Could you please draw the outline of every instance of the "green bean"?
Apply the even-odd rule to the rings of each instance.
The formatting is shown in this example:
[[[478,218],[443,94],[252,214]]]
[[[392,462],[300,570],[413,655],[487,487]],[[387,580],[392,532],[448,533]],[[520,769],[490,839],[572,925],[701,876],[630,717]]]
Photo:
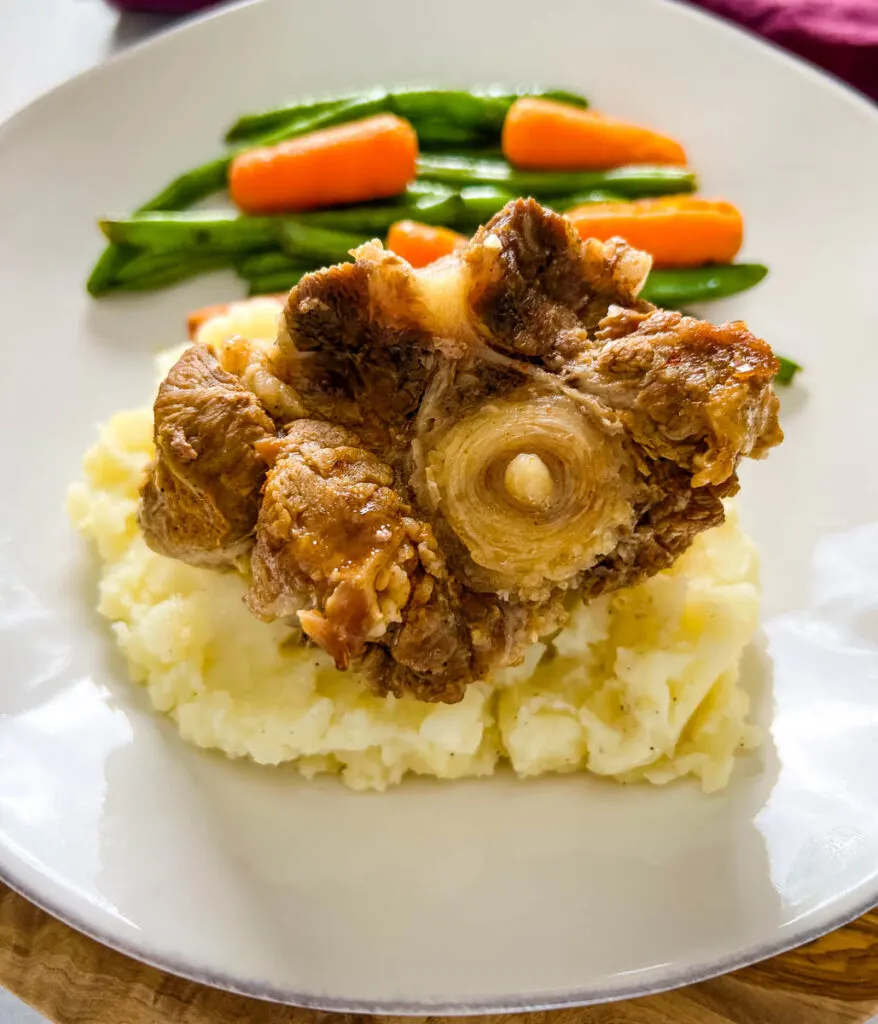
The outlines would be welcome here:
[[[249,281],[248,293],[250,296],[281,293],[289,291],[309,271],[301,269],[296,271],[283,272],[254,278]]]
[[[599,189],[596,189],[563,197],[563,201],[555,200],[563,213],[580,206],[595,203],[624,202],[627,198],[621,194]]]
[[[463,204],[459,195],[450,189],[439,192],[432,191],[402,195],[398,199],[382,203],[375,203],[302,213],[291,218],[307,225],[369,236],[383,233],[395,222],[401,219],[412,219],[435,225],[451,224],[462,214]]]
[[[347,120],[352,120],[380,110],[380,99],[377,95],[370,98],[364,96],[355,101],[335,103],[330,107],[288,123],[282,124],[251,139],[247,144],[180,175],[140,208],[138,212],[177,210],[185,209],[202,199],[226,187],[229,167],[237,152],[258,145],[269,145]]]
[[[788,385],[792,383],[797,373],[803,369],[801,365],[788,357],[778,356],[780,364],[780,368],[775,377],[775,382],[782,385]]]
[[[415,129],[422,147],[428,149],[440,147],[467,148],[488,142],[498,143],[506,114],[513,101],[518,97],[518,93],[472,92],[460,90],[413,90],[390,94],[391,112],[410,121]]]
[[[513,101],[523,95],[539,95],[583,107],[588,103],[582,96],[562,90],[539,91],[523,90],[508,92],[497,90],[445,90],[412,88],[394,90],[373,90],[321,101],[300,102],[260,113],[241,116],[226,132],[226,142],[251,141],[262,134],[301,122],[314,114],[343,114],[344,121],[365,115],[351,112],[353,106],[364,101],[377,106],[369,112],[390,112],[410,120],[418,133],[421,144],[428,147],[439,144],[461,145],[499,135],[506,114]]]
[[[538,197],[560,196],[598,189],[605,189],[626,197],[668,194],[691,191],[696,187],[696,177],[692,171],[677,166],[647,165],[632,165],[604,171],[576,172],[538,172],[516,170],[503,160],[476,160],[465,157],[450,157],[422,156],[419,162],[419,177],[457,187],[478,184],[492,184],[506,189],[518,195],[532,194]]]
[[[300,119],[304,120],[359,99],[374,92],[370,90],[369,93],[339,96],[321,100],[305,99],[297,103],[267,111],[259,114],[243,115],[226,132],[224,138],[227,143],[248,141],[255,137],[272,132],[282,126]]]
[[[541,92],[524,93],[521,95],[531,95],[564,103],[581,108],[587,108],[589,104],[587,99],[581,94],[562,89],[555,89]]]
[[[478,185],[461,188],[459,198],[462,208],[460,215],[447,221],[447,226],[463,230],[472,230],[488,221],[508,203],[516,198],[515,194],[492,185]]]
[[[422,179],[414,179],[407,187],[405,192],[399,198],[402,200],[415,201],[420,198],[428,196],[439,197],[445,197],[457,194],[457,189],[442,184],[438,182],[430,181]]]
[[[307,117],[299,117],[279,124],[268,132],[256,134],[241,142],[234,152],[240,152],[259,146],[268,146],[321,129],[363,118],[382,112],[386,109],[384,93],[378,91],[345,101]]]
[[[179,176],[154,197],[138,208],[137,214],[159,210],[180,210],[225,187],[230,157],[226,156],[209,162]],[[112,284],[133,255],[112,241],[106,248],[92,270],[86,285],[88,292],[96,298],[112,289]]]
[[[204,198],[226,187],[229,168],[237,150],[221,156],[181,174],[173,180],[154,197],[138,208],[138,213],[157,211],[176,211],[185,209]],[[244,149],[251,148],[255,145],[268,145],[337,123],[341,119],[350,119],[365,115],[377,109],[377,101],[363,98],[355,103],[336,103],[332,109],[324,110],[296,122],[281,126],[254,139]]]
[[[312,226],[294,218],[278,218],[278,241],[282,249],[291,257],[302,260],[315,260],[327,265],[345,261],[349,258],[349,252],[369,239],[369,233],[353,234]]]
[[[178,176],[157,194],[137,209],[137,213],[182,210],[226,187],[229,167],[235,154],[231,152],[212,160]],[[354,101],[338,101],[322,105],[297,121],[280,125],[253,139],[244,148],[251,148],[255,145],[268,145],[333,124],[363,116],[380,109],[378,97],[384,94],[376,93],[370,101],[365,95]],[[105,250],[93,269],[87,282],[87,290],[97,297],[110,289],[113,281],[130,256],[112,242]]]
[[[452,90],[412,89],[389,93],[392,112],[411,121],[417,129],[420,122],[436,121],[498,135],[510,106],[521,93],[495,90]]]
[[[202,258],[202,253],[195,256],[190,252],[171,251],[155,252],[148,249],[134,252],[120,269],[113,283],[123,286],[137,283],[141,280],[151,278],[165,271],[196,262]],[[225,256],[224,265],[231,266],[231,257]],[[216,255],[217,261],[221,254],[211,254],[211,262]]]
[[[735,263],[694,268],[655,270],[651,271],[640,296],[660,306],[676,308],[682,305],[730,296],[752,288],[767,276],[768,269],[761,264]]]
[[[249,254],[236,260],[234,264],[236,270],[239,275],[247,280],[251,280],[276,274],[296,272],[313,266],[313,260],[307,261],[293,258],[281,250],[274,250]]]
[[[520,95],[542,95],[582,106],[587,105],[583,97],[562,91],[504,93],[492,90],[474,93],[452,90],[403,89],[395,91],[371,90],[331,99],[307,101],[261,114],[244,116],[229,131],[227,140],[246,143],[242,148],[271,144],[316,130],[388,110],[422,123],[423,143],[429,147],[437,145],[473,145],[499,133],[508,106]],[[183,210],[226,186],[230,163],[236,153],[232,151],[181,174],[138,209],[138,213]],[[96,296],[106,292],[132,255],[111,242],[94,266],[87,283],[88,292]]]
[[[137,214],[159,210],[180,210],[225,187],[231,157],[225,156],[200,166],[177,177],[155,196],[137,209]],[[97,297],[112,289],[112,285],[133,254],[114,243],[107,246],[91,272],[87,282],[87,291]]]
[[[87,291],[94,297],[99,297],[112,291],[119,274],[136,252],[133,248],[120,246],[112,243],[107,245],[92,270],[86,284]]]
[[[378,102],[384,108],[387,96],[386,89],[370,89],[363,91],[320,100],[299,102],[258,113],[242,115],[226,132],[224,138],[227,143],[249,143],[294,124],[299,124],[330,113],[336,113],[364,102],[369,103]]]
[[[443,194],[435,193],[403,198],[398,205],[396,219],[408,218],[418,220],[425,223],[442,226],[451,223],[462,214],[465,204],[462,195],[456,192],[450,192]]]
[[[143,273],[137,277],[130,277],[123,280],[118,280],[111,286],[110,291],[147,291],[168,287],[200,274],[223,269],[230,265],[226,254],[200,254],[196,257],[188,254],[174,262],[170,261],[157,266],[152,273]]]
[[[440,118],[435,119],[424,119],[415,126],[420,150],[428,152],[444,152],[451,150],[470,154],[481,149],[487,139],[484,135],[472,129],[450,124]]]
[[[181,210],[226,187],[228,170],[231,160],[231,155],[225,155],[202,165],[180,175],[174,179],[162,190],[138,209],[138,213],[154,211]]]
[[[278,235],[279,218],[269,217],[250,217],[229,213],[205,212],[153,212],[126,218],[110,218],[99,221],[100,227],[110,241],[156,252],[174,252],[185,250],[194,253],[240,253],[275,246]]]

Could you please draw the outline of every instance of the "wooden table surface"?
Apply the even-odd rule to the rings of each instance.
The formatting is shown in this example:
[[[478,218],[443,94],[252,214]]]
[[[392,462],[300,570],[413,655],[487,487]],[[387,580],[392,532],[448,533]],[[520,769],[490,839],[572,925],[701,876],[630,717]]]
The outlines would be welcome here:
[[[335,1014],[284,1007],[225,993],[168,975],[108,949],[70,929],[0,884],[0,983],[58,1024],[355,1024],[395,1024],[419,1018],[372,1018],[361,1015]],[[846,927],[800,949],[750,968],[678,991],[636,1000],[583,1009],[470,1018],[464,1020],[503,1024],[863,1024],[878,1012],[878,909]]]

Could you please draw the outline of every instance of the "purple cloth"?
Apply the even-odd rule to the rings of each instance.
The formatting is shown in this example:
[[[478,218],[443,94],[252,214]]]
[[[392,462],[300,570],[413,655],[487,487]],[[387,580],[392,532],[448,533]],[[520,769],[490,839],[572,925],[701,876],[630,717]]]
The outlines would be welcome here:
[[[739,24],[824,68],[878,100],[878,0],[690,0],[700,6]],[[208,6],[217,0],[109,0],[121,9],[178,14],[186,13]]]
[[[878,101],[878,0],[693,0],[697,5],[735,22],[822,67]]]

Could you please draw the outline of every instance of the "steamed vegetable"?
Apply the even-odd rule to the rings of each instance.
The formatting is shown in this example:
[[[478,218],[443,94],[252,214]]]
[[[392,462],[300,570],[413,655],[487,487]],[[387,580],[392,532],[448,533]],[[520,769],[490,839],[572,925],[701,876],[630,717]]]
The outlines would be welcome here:
[[[414,267],[419,268],[427,265],[461,247],[467,243],[467,237],[447,228],[432,226],[410,220],[401,220],[392,225],[386,238],[386,247],[409,262]]]
[[[244,115],[231,126],[225,136],[228,143],[248,142],[269,132],[289,128],[316,116],[348,120],[351,110],[368,105],[368,113],[381,112],[393,113],[410,121],[415,128],[423,145],[465,145],[498,138],[505,118],[513,102],[523,95],[537,95],[562,101],[575,107],[586,107],[588,102],[582,96],[562,90],[506,92],[495,90],[448,90],[405,88],[391,91],[369,90],[334,99],[301,102],[255,114]]]
[[[277,225],[277,236],[280,247],[290,256],[298,260],[310,261],[312,266],[329,265],[347,260],[351,250],[368,240],[368,234],[350,234],[313,226],[291,218],[279,218]]]
[[[331,263],[346,259],[349,251],[368,239],[368,234],[345,233],[310,224],[294,218],[272,217],[248,217],[231,213],[190,212],[186,213],[151,213],[128,218],[106,219],[100,222],[102,230],[111,241],[136,248],[152,255],[171,254],[184,258],[203,254],[232,256],[279,248],[312,261]]]
[[[106,218],[99,221],[100,228],[111,242],[152,252],[226,253],[237,253],[271,247],[276,243],[278,232],[277,219],[264,217],[244,217],[231,213],[202,212],[182,213],[155,212],[136,215],[130,218]]]
[[[245,255],[234,260],[234,267],[238,274],[247,281],[276,274],[291,273],[303,270],[313,269],[315,265],[313,258],[291,256],[286,252],[279,249]]]
[[[308,212],[299,215],[298,219],[308,224],[337,230],[375,235],[384,234],[394,221],[409,217],[426,223],[437,224],[455,223],[466,215],[467,207],[460,194],[439,185],[434,189],[421,191],[411,188],[396,199],[386,202],[343,207]],[[505,204],[504,200],[498,203],[490,215]]]
[[[248,295],[252,296],[283,293],[288,293],[308,271],[296,270],[288,272],[280,272],[253,278],[249,282]]]
[[[209,270],[232,267],[254,293],[286,292],[308,271],[347,259],[349,252],[371,238],[387,234],[388,246],[419,267],[450,251],[518,195],[532,195],[571,217],[583,238],[621,235],[654,255],[655,265],[643,295],[661,305],[676,307],[740,292],[758,283],[768,271],[758,264],[732,264],[743,234],[740,214],[730,204],[683,195],[695,189],[696,179],[679,144],[663,135],[589,112],[582,96],[556,91],[402,89],[372,90],[297,103],[240,118],[226,133],[233,150],[177,177],[132,216],[104,218],[99,224],[110,243],[87,282],[91,294],[159,288]],[[186,208],[227,185],[243,213],[185,212]],[[417,157],[420,143],[430,150],[445,149]],[[500,156],[501,133],[505,152],[519,167]],[[797,372],[785,364],[780,378]]]
[[[640,296],[660,306],[679,308],[690,304],[729,296],[750,289],[763,280],[769,271],[764,265],[749,263],[731,264],[697,268],[656,270],[651,271]]]
[[[554,202],[560,209],[557,211],[569,216],[569,212],[581,206],[598,203],[616,203],[625,201],[624,197],[602,189],[593,189],[582,192],[577,192],[571,195],[564,196]]]
[[[801,365],[789,358],[783,356],[779,356],[780,368],[775,378],[776,382],[783,385],[788,385],[792,383],[796,374],[802,370]]]
[[[225,188],[234,151],[180,174],[156,195],[138,208],[137,212],[184,210],[210,195]],[[293,122],[276,125],[263,134],[252,137],[244,148],[251,148],[256,145],[267,146],[335,124],[365,116],[382,108],[376,101],[362,97],[355,100],[342,100],[313,111]],[[111,291],[118,272],[131,255],[112,242],[98,260],[87,281],[88,292],[96,297]]]
[[[177,255],[175,259],[157,260],[152,270],[142,267],[137,275],[129,275],[119,282],[116,288],[121,291],[149,291],[172,286],[194,276],[226,268],[229,264],[229,258],[223,253],[188,253]]]
[[[502,148],[504,156],[517,168],[543,170],[601,170],[631,164],[686,164],[686,153],[678,142],[652,130],[549,99],[525,96],[512,104],[506,117],[502,133]]]
[[[583,171],[553,172],[516,170],[503,160],[480,159],[461,156],[421,156],[418,166],[420,178],[456,187],[475,185],[495,185],[518,195],[532,195],[537,198],[556,197],[597,189],[605,189],[619,196],[633,197],[669,194],[694,191],[696,184],[696,175],[687,168],[672,166],[626,166],[604,171]]]
[[[726,263],[732,260],[740,248],[743,238],[743,220],[738,210],[731,203],[692,196],[676,196],[625,202],[584,205],[568,211],[567,215],[576,227],[583,239],[593,237],[604,241],[615,236],[623,237],[633,246],[651,254],[657,267],[688,267],[711,263]]]
[[[241,153],[233,160],[229,174],[229,186],[232,199],[239,208],[251,214],[304,210],[372,200],[399,195],[415,177],[419,141],[410,123],[393,115],[383,114],[309,134],[274,145]]]

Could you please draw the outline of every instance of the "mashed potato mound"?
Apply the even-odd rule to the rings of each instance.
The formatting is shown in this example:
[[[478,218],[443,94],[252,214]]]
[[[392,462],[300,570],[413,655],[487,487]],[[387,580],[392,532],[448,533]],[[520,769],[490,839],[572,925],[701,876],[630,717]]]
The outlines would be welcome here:
[[[84,457],[84,480],[70,488],[69,511],[77,527],[96,544],[102,564],[98,611],[109,620],[135,680],[145,685],[156,708],[173,716],[184,740],[269,765],[292,761],[305,776],[337,771],[353,789],[383,789],[411,772],[443,778],[490,775],[506,760],[520,776],[582,770],[628,782],[645,780],[659,785],[691,773],[707,791],[723,788],[729,778],[735,753],[759,743],[758,730],[747,722],[748,697],[738,683],[739,657],[755,631],[758,611],[757,557],[731,506],[725,525],[701,535],[675,566],[642,584],[573,608],[567,625],[547,644],[534,644],[522,665],[501,672],[489,683],[472,684],[460,705],[430,705],[408,698],[374,697],[354,673],[340,673],[321,650],[300,645],[289,626],[259,622],[242,603],[247,581],[238,575],[191,567],[152,552],[143,541],[136,522],[138,488],[153,451],[151,410],[118,413],[102,430],[97,444]],[[218,343],[234,332],[254,338],[271,337],[279,307],[267,300],[239,306],[201,328],[200,338]]]

